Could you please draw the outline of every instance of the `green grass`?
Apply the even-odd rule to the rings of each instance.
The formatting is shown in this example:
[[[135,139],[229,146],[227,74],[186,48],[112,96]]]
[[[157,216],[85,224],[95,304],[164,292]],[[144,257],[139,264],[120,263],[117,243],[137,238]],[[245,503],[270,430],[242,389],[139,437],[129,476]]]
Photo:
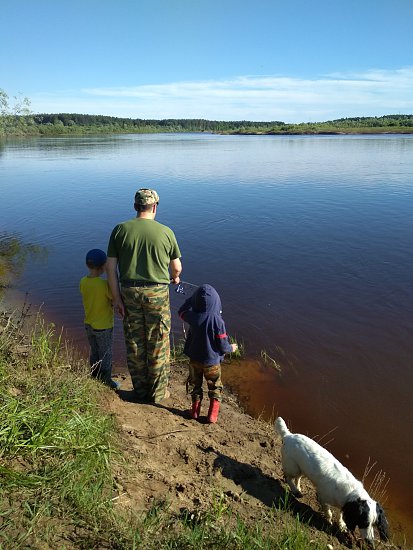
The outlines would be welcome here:
[[[0,530],[0,547],[22,548],[39,539],[50,539],[49,544],[63,531],[71,530],[86,522],[90,531],[102,532],[103,520],[111,510],[113,490],[111,463],[116,452],[114,421],[109,415],[103,413],[100,403],[105,390],[86,376],[86,369],[74,364],[68,369],[68,357],[63,360],[61,335],[55,336],[53,325],[46,326],[39,316],[29,339],[29,352],[22,357],[13,352],[15,323],[3,324],[0,340],[0,371],[3,385],[0,397],[0,515],[5,519]],[[46,524],[53,524],[54,519],[56,523],[53,529],[45,529]]]
[[[291,520],[287,526],[283,528],[281,534],[278,527],[279,515],[283,512],[275,509],[268,511],[259,522],[250,525],[234,514],[231,509],[226,503],[224,495],[216,495],[208,512],[184,510],[178,515],[171,514],[167,503],[155,501],[150,509],[142,518],[143,529],[136,533],[135,544],[134,548],[156,549],[160,548],[172,550],[201,549],[254,550],[262,549],[269,550],[303,550],[309,548],[316,550],[325,550],[327,546],[312,539],[309,530],[305,529],[299,519]]]

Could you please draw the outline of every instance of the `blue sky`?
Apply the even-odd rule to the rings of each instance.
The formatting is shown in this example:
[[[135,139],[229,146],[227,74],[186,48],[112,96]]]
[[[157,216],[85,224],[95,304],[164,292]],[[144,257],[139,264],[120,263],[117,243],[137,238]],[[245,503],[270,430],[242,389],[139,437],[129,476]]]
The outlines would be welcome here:
[[[70,112],[109,115],[136,118],[204,118],[218,120],[279,120],[287,122],[323,121],[342,117],[413,113],[413,0],[18,0],[1,0],[0,65],[0,87],[12,96],[20,93],[30,98],[32,111],[49,113]]]

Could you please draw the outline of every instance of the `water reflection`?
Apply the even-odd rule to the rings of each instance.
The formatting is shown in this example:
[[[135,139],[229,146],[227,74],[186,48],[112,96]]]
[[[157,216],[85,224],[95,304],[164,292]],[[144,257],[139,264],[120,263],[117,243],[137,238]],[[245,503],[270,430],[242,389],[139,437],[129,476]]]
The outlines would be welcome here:
[[[44,262],[47,257],[47,253],[44,247],[23,241],[22,237],[15,233],[0,232],[0,290],[10,286],[19,279],[27,261],[42,258]]]

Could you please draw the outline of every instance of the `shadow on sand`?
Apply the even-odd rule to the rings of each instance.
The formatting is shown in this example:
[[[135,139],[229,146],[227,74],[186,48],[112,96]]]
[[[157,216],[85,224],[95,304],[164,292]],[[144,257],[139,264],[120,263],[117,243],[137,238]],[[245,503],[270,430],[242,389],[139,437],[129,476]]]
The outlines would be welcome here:
[[[188,420],[190,419],[189,410],[184,410],[175,408],[167,405],[167,399],[165,402],[157,403],[139,400],[136,395],[133,389],[129,390],[123,390],[121,389],[116,391],[117,394],[122,401],[130,403],[143,404],[150,406],[167,410],[173,414]],[[200,421],[201,423],[207,423],[205,417],[205,422],[201,418]]]
[[[260,469],[249,464],[240,462],[215,450],[211,447],[203,448],[199,448],[206,453],[213,453],[217,456],[214,461],[214,468],[219,469],[224,477],[228,478],[241,487],[243,491],[261,502],[269,508],[273,507],[287,511],[295,518],[299,518],[302,523],[336,537],[338,541],[348,547],[352,546],[351,538],[335,527],[330,525],[321,514],[315,511],[308,505],[299,501],[287,490],[283,486],[280,480],[264,475]]]

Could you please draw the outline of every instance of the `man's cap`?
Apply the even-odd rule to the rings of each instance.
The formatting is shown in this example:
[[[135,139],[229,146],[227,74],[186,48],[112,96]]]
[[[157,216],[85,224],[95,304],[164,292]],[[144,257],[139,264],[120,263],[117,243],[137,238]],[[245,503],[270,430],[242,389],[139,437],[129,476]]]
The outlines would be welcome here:
[[[159,196],[155,190],[143,188],[138,190],[135,195],[135,204],[146,205],[151,205],[155,204],[159,202]]]
[[[107,258],[106,254],[103,250],[97,249],[92,249],[87,253],[86,258],[86,262],[88,265],[92,265],[97,268],[102,267],[106,262]]]

